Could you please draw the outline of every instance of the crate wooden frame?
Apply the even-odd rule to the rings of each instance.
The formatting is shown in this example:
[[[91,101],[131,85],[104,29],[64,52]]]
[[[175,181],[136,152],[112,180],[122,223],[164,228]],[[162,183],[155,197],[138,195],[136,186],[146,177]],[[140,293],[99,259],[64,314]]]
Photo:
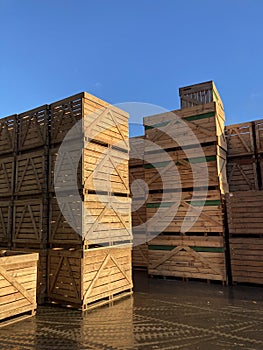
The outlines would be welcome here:
[[[49,109],[48,105],[44,105],[25,112],[18,115],[18,142],[17,151],[19,152],[37,148],[42,147],[48,144],[48,133],[49,113]]]
[[[232,279],[234,283],[250,283],[259,284],[263,285],[263,238],[246,238],[238,238],[234,237],[230,239],[231,271],[232,269]]]
[[[69,250],[57,249],[49,250],[48,263],[48,297],[50,302],[55,302],[64,305],[70,305],[85,310],[114,300],[117,298],[132,294],[133,285],[131,275],[131,245],[122,246],[106,248],[96,248],[85,250]]]
[[[253,122],[244,122],[246,123],[241,123],[227,126],[225,127],[226,133],[227,145],[228,157],[232,157],[243,156],[253,155],[255,152],[253,134],[254,136],[253,127]]]
[[[0,119],[0,154],[1,156],[5,154],[13,155],[13,154],[16,150],[16,144],[17,124],[17,115],[15,114],[10,116],[3,118]]]
[[[0,251],[0,292],[1,290],[0,299],[0,327],[12,323],[21,319],[21,315],[24,319],[27,313],[26,317],[33,316],[37,307],[36,300],[36,282],[38,253],[26,253],[7,251]]]
[[[32,152],[23,153],[16,156],[16,175],[14,195],[18,196],[34,195],[38,194],[41,195],[47,192],[47,168],[48,156],[45,148]]]
[[[211,237],[189,236],[159,236],[148,243],[148,254],[149,258],[148,271],[150,275],[164,276],[199,279],[214,280],[222,281],[223,283],[227,282],[224,241],[223,237]]]
[[[144,122],[146,139],[155,143],[164,149],[180,147],[184,147],[196,144],[215,143],[222,148],[226,150],[225,125],[225,116],[224,112],[216,102],[210,103],[164,113],[144,118]],[[156,146],[146,143],[145,152],[156,150]],[[197,137],[196,141],[193,140],[192,133]],[[170,136],[165,132],[169,132],[171,136]],[[180,137],[180,145],[178,141]],[[188,131],[191,130],[192,134]]]
[[[192,85],[180,88],[179,89],[180,100],[182,109],[202,104],[205,104],[210,103],[214,101],[219,103],[222,108],[223,108],[223,104],[221,98],[213,81],[209,81],[201,83]]]
[[[14,183],[15,165],[15,159],[12,155],[12,157],[1,157],[0,160],[0,197],[11,197],[13,194]]]
[[[235,237],[241,236],[245,237],[254,236],[254,235],[258,236],[263,235],[263,191],[238,191],[226,195],[226,202],[227,210],[228,224],[230,236]]]
[[[0,247],[7,247],[10,245],[11,241],[11,237],[12,217],[12,202],[9,198],[9,200],[3,201],[0,202]]]
[[[229,158],[227,165],[227,175],[229,187],[230,192],[242,191],[257,190],[259,189],[259,185],[257,169],[257,163],[255,158],[251,157],[237,157],[233,158]]]

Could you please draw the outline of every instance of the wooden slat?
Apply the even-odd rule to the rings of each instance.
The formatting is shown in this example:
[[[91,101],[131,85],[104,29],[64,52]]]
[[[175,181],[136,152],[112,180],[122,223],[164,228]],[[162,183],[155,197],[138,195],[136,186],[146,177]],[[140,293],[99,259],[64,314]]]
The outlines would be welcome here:
[[[0,255],[0,320],[2,321],[10,317],[16,316],[29,311],[33,312],[36,308],[36,277],[38,254],[33,253],[31,254],[20,253],[8,251],[2,251]],[[28,283],[28,281],[32,281],[32,283]]]
[[[0,155],[6,154],[10,154],[15,151],[16,145],[16,141],[17,121],[17,115],[14,115],[0,119]]]
[[[228,155],[229,157],[238,156],[245,156],[254,154],[254,146],[253,137],[252,122],[245,122],[247,123],[238,124],[227,126],[226,127],[227,147]]]
[[[114,295],[132,289],[131,268],[131,246],[121,246],[117,248],[96,248],[83,251],[53,250],[49,250],[49,274],[48,293],[49,299],[64,304],[70,304],[86,309],[89,304],[105,298],[114,298]]]
[[[45,105],[23,113],[18,115],[18,151],[22,151],[30,149],[34,149],[34,148],[43,146],[47,144],[48,122],[48,105]]]
[[[161,236],[151,241],[148,246],[149,263],[148,270],[149,274],[156,275],[203,279],[226,281],[226,269],[225,262],[224,243],[221,237],[202,237],[194,236],[188,237],[183,236],[173,237]]]
[[[255,158],[246,157],[229,158],[227,165],[227,174],[230,192],[255,190],[258,190],[258,180],[256,162]]]
[[[232,273],[232,277],[234,282],[243,283],[250,283],[263,284],[263,238],[231,238],[230,241],[231,265]]]
[[[227,209],[228,215],[228,221],[229,231],[232,236],[239,235],[263,235],[263,191],[240,191],[238,192],[234,192],[226,196]]]

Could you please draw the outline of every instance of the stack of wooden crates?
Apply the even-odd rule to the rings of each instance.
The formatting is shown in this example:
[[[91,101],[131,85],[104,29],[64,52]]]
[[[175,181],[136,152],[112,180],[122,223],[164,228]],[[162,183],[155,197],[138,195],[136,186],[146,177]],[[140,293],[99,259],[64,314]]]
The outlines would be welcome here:
[[[263,148],[262,149],[263,136],[262,129],[263,121],[261,120],[232,125],[226,127],[226,133],[228,149],[227,161],[227,172],[230,192],[227,196],[227,211],[230,240],[231,269],[233,282],[241,283],[244,282],[250,283],[263,284],[263,202],[262,179],[262,160]]]
[[[145,180],[149,188],[149,194],[146,204],[148,235],[154,237],[149,243],[148,248],[149,260],[148,271],[150,275],[171,276],[177,277],[227,281],[225,255],[224,222],[224,194],[228,191],[226,177],[226,145],[224,133],[224,124],[225,116],[222,102],[213,82],[208,82],[202,84],[181,88],[180,93],[182,109],[171,112],[144,118],[146,140],[152,142],[145,149]],[[163,150],[169,155],[170,161],[164,161],[162,156]],[[208,181],[202,175],[205,168],[208,172]],[[168,171],[174,166],[177,170],[177,174]],[[154,223],[148,224],[153,217],[157,218]],[[156,145],[160,146],[161,150],[156,150]]]
[[[41,303],[46,297],[51,301],[73,305],[85,309],[94,301],[110,299],[132,291],[131,267],[131,227],[128,170],[129,147],[128,142],[128,114],[87,93],[82,93],[13,117],[2,119],[0,141],[3,146],[1,183],[6,180],[11,186],[1,185],[4,200],[1,204],[1,218],[0,245],[18,249],[35,251],[40,253],[38,284],[38,302]],[[65,140],[66,148],[62,152],[60,148],[67,135],[71,135]],[[75,124],[75,132],[68,133]],[[8,163],[12,158],[12,166]]]
[[[146,232],[146,193],[147,189],[144,185],[145,178],[144,177],[144,151],[145,145],[144,136],[140,136],[136,137],[130,138],[130,148],[131,150],[129,162],[129,177],[132,188],[130,188],[131,193],[132,197],[132,221],[133,241],[134,243],[132,253],[132,267],[139,269],[147,269],[148,265],[148,246]]]

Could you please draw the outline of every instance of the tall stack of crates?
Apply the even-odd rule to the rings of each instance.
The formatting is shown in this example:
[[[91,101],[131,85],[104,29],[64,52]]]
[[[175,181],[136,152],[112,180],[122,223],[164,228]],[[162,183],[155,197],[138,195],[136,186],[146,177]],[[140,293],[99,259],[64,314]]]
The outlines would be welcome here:
[[[226,178],[226,145],[224,133],[224,112],[222,104],[218,94],[218,102],[212,102],[214,84],[210,84],[209,99],[203,100],[202,91],[207,89],[207,83],[196,86],[183,88],[180,91],[182,109],[171,112],[144,118],[146,139],[154,144],[145,147],[145,179],[148,185],[150,193],[146,205],[148,235],[154,237],[148,244],[149,262],[148,271],[150,275],[171,276],[177,277],[227,281],[226,271],[224,227],[224,195],[228,190]],[[188,97],[182,91],[189,91],[194,90],[196,95]],[[169,157],[165,160],[163,154],[164,150]],[[191,102],[190,106],[184,101]],[[158,145],[162,150],[156,149]],[[154,220],[149,225],[149,220]],[[207,172],[207,178],[203,175]]]
[[[15,167],[16,139],[17,119],[17,115],[13,115],[5,118],[0,119],[0,241],[2,247],[11,247],[12,222],[13,200],[14,187]]]
[[[145,202],[146,200],[147,190],[144,185],[145,181],[144,176],[144,147],[145,143],[144,140],[144,136],[140,136],[136,137],[130,138],[130,144],[131,154],[129,162],[129,177],[131,186],[132,202],[132,222],[133,238],[134,244],[132,252],[132,264],[134,268],[141,268],[145,269],[148,265],[148,247],[146,233],[146,206]]]
[[[262,207],[263,203],[262,178],[262,144],[263,140],[262,127],[262,120],[255,121],[232,125],[226,127],[226,132],[228,148],[227,165],[227,172],[230,190],[227,200],[227,209],[228,223],[230,238],[230,248],[232,279],[234,283],[250,283],[263,284],[263,211]]]
[[[109,300],[121,295],[129,294],[132,290],[131,265],[131,246],[132,240],[129,190],[128,167],[129,146],[128,141],[128,114],[89,94],[83,93],[51,105],[51,178],[55,178],[55,184],[51,185],[50,194],[50,234],[49,239],[50,247],[48,255],[48,297],[50,301],[69,304],[86,309],[94,302],[102,299]],[[64,138],[71,127],[78,121],[77,127],[70,137]],[[63,145],[67,151],[61,151],[60,145],[63,140]],[[74,175],[78,179],[76,187],[74,181]],[[63,213],[67,213],[67,218],[63,217]],[[69,224],[68,217],[73,219]],[[82,134],[77,130],[80,126]]]
[[[129,149],[128,132],[128,114],[87,93],[81,93],[49,105],[45,105],[21,114],[0,120],[0,196],[0,246],[14,249],[39,252],[38,284],[38,303],[43,302],[47,298],[52,302],[69,304],[85,309],[92,303],[101,300],[107,301],[132,292],[131,263],[131,246],[132,242],[131,223],[131,202],[129,189],[128,166]]]

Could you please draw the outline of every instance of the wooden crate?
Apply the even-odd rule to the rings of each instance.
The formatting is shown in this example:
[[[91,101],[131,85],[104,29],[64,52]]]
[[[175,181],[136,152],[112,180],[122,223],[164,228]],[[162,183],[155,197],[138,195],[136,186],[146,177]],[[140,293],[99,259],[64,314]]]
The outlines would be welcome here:
[[[252,122],[245,122],[247,123],[236,124],[228,126],[227,125],[225,129],[227,142],[227,147],[228,157],[244,156],[253,155],[255,151],[254,147]]]
[[[13,157],[3,157],[1,158],[0,159],[0,197],[6,197],[6,196],[10,197],[13,195],[14,179],[14,170],[15,158]]]
[[[258,185],[258,181],[257,168],[256,159],[251,157],[237,157],[235,158],[229,158],[227,165],[227,174],[230,192],[255,190],[258,190],[259,186]]]
[[[24,319],[26,314],[27,317],[34,315],[37,306],[36,303],[36,290],[37,268],[38,254],[34,253],[26,253],[7,251],[1,251],[0,254],[0,326],[12,323],[15,321],[21,320],[22,315]]]
[[[71,138],[74,139],[74,137],[79,138],[82,131],[87,139],[95,139],[101,142],[112,145],[120,142],[124,142],[125,148],[128,148],[128,115],[127,113],[92,95],[85,92],[78,94],[56,102],[50,105],[51,121],[51,143],[52,145],[61,143],[68,132],[78,121],[83,120],[76,129],[76,133],[71,133]]]
[[[121,150],[91,142],[86,142],[83,152],[83,185],[85,193],[88,190],[105,191],[113,193],[129,194],[129,175],[128,164],[129,156],[128,152],[122,151]]]
[[[230,239],[230,246],[231,262],[232,276],[233,282],[242,283],[250,283],[263,284],[263,238],[234,238],[236,237]]]
[[[253,235],[263,235],[263,191],[240,191],[238,192],[233,192],[226,196],[227,211],[229,231],[231,236],[246,235],[246,236]]]
[[[84,133],[86,141],[92,140],[96,140],[105,144],[117,146],[125,150],[129,149],[128,122],[129,114],[126,112],[117,108],[102,100],[97,98],[94,96],[85,92],[83,95],[83,125]]]
[[[16,157],[16,172],[15,191],[15,195],[24,195],[41,194],[45,193],[47,186],[47,167],[48,157],[45,150],[41,148],[41,150],[21,154]]]
[[[37,277],[36,296],[36,300],[38,305],[42,305],[46,302],[47,294],[47,262],[48,250],[46,249],[35,249],[17,248],[11,247],[11,250],[17,252],[33,253],[37,253],[39,258],[38,257],[37,268]]]
[[[61,146],[57,146],[50,148],[49,160],[49,164],[50,169],[49,174],[49,191],[54,193],[54,180],[56,184],[56,191],[72,191],[77,188],[82,190],[82,158],[81,154],[82,152],[79,148],[79,142],[71,142],[72,145],[68,151],[64,150],[59,150]],[[54,172],[56,168],[56,173]]]
[[[203,279],[212,280],[217,280],[225,282],[227,279],[226,275],[225,252],[223,237],[211,237],[189,236],[160,236],[149,242],[148,258],[149,258],[148,272],[150,275],[169,276],[187,278]]]
[[[131,215],[130,211],[131,205],[131,199],[127,197],[123,197],[111,196],[107,194],[104,195],[88,194],[85,202],[80,201],[80,197],[76,196],[71,198],[65,197],[60,199],[61,209],[58,204],[56,197],[53,197],[50,202],[50,230],[49,243],[53,246],[69,246],[67,247],[94,245],[111,245],[120,242],[132,240],[131,225]],[[71,226],[68,221],[68,217],[74,225]]]
[[[101,304],[132,293],[131,256],[131,245],[124,245],[118,247],[100,248],[96,248],[85,250],[73,250],[53,249],[49,250],[48,257],[48,295],[49,301],[61,304],[74,306],[85,310],[93,306],[101,305]]]
[[[254,121],[255,129],[256,146],[256,150],[258,154],[262,154],[263,152],[263,119],[259,120]]]
[[[147,161],[144,165],[145,173],[145,180],[148,184],[149,190],[157,190],[179,188],[189,188],[207,186],[213,186],[220,187],[223,194],[226,190],[227,184],[225,175],[226,159],[225,151],[218,146],[214,145],[210,145],[199,148],[192,148],[185,152],[182,150],[175,150],[171,151],[167,150],[167,154],[170,160],[162,161],[162,153],[151,153],[146,156]],[[205,173],[207,168],[208,177],[204,176]]]
[[[165,194],[161,193],[153,193],[149,195],[146,206],[147,216],[147,221],[152,220],[151,224],[151,228],[147,227],[148,233],[154,233],[153,234],[162,232],[181,233],[189,232],[194,233],[212,233],[220,235],[224,234],[223,209],[220,190],[211,190],[206,193],[202,191],[198,191],[194,199],[192,192],[183,192],[181,193],[173,192]]]
[[[9,153],[13,153],[16,149],[16,140],[17,120],[17,115],[13,115],[8,117],[2,118],[0,120],[0,155],[6,154]]]
[[[184,87],[180,88],[179,91],[180,98],[181,104],[181,108],[186,108],[202,104],[205,104],[210,103],[214,101],[219,103],[223,110],[223,104],[219,94],[215,85],[213,81],[207,81],[209,82],[205,82]]]
[[[0,204],[0,247],[6,247],[10,244],[11,240],[11,235],[12,215],[12,204],[11,200],[7,200],[5,201],[1,201]]]
[[[48,124],[49,120],[48,111],[48,105],[44,105],[29,111],[23,113],[18,115],[18,152],[23,151],[40,147],[47,145],[48,139]]]
[[[135,268],[147,268],[148,266],[149,261],[148,256],[148,245],[147,243],[136,246],[134,246],[132,250],[132,266]]]
[[[135,137],[129,138],[130,147],[130,151],[129,168],[130,168],[143,165],[144,152],[145,142],[145,136],[137,136],[139,137]]]
[[[18,199],[14,201],[13,221],[12,238],[13,247],[32,248],[44,248],[47,243],[47,204],[46,199],[41,197],[37,198],[27,198],[22,199]]]
[[[145,145],[145,152],[157,150],[156,145],[160,146],[163,149],[183,147],[187,147],[195,144],[214,143],[226,150],[226,142],[224,128],[225,115],[223,111],[217,103],[213,102],[212,103],[196,106],[152,116],[144,118],[145,134],[146,139],[152,142]],[[195,141],[193,135],[197,136]]]

